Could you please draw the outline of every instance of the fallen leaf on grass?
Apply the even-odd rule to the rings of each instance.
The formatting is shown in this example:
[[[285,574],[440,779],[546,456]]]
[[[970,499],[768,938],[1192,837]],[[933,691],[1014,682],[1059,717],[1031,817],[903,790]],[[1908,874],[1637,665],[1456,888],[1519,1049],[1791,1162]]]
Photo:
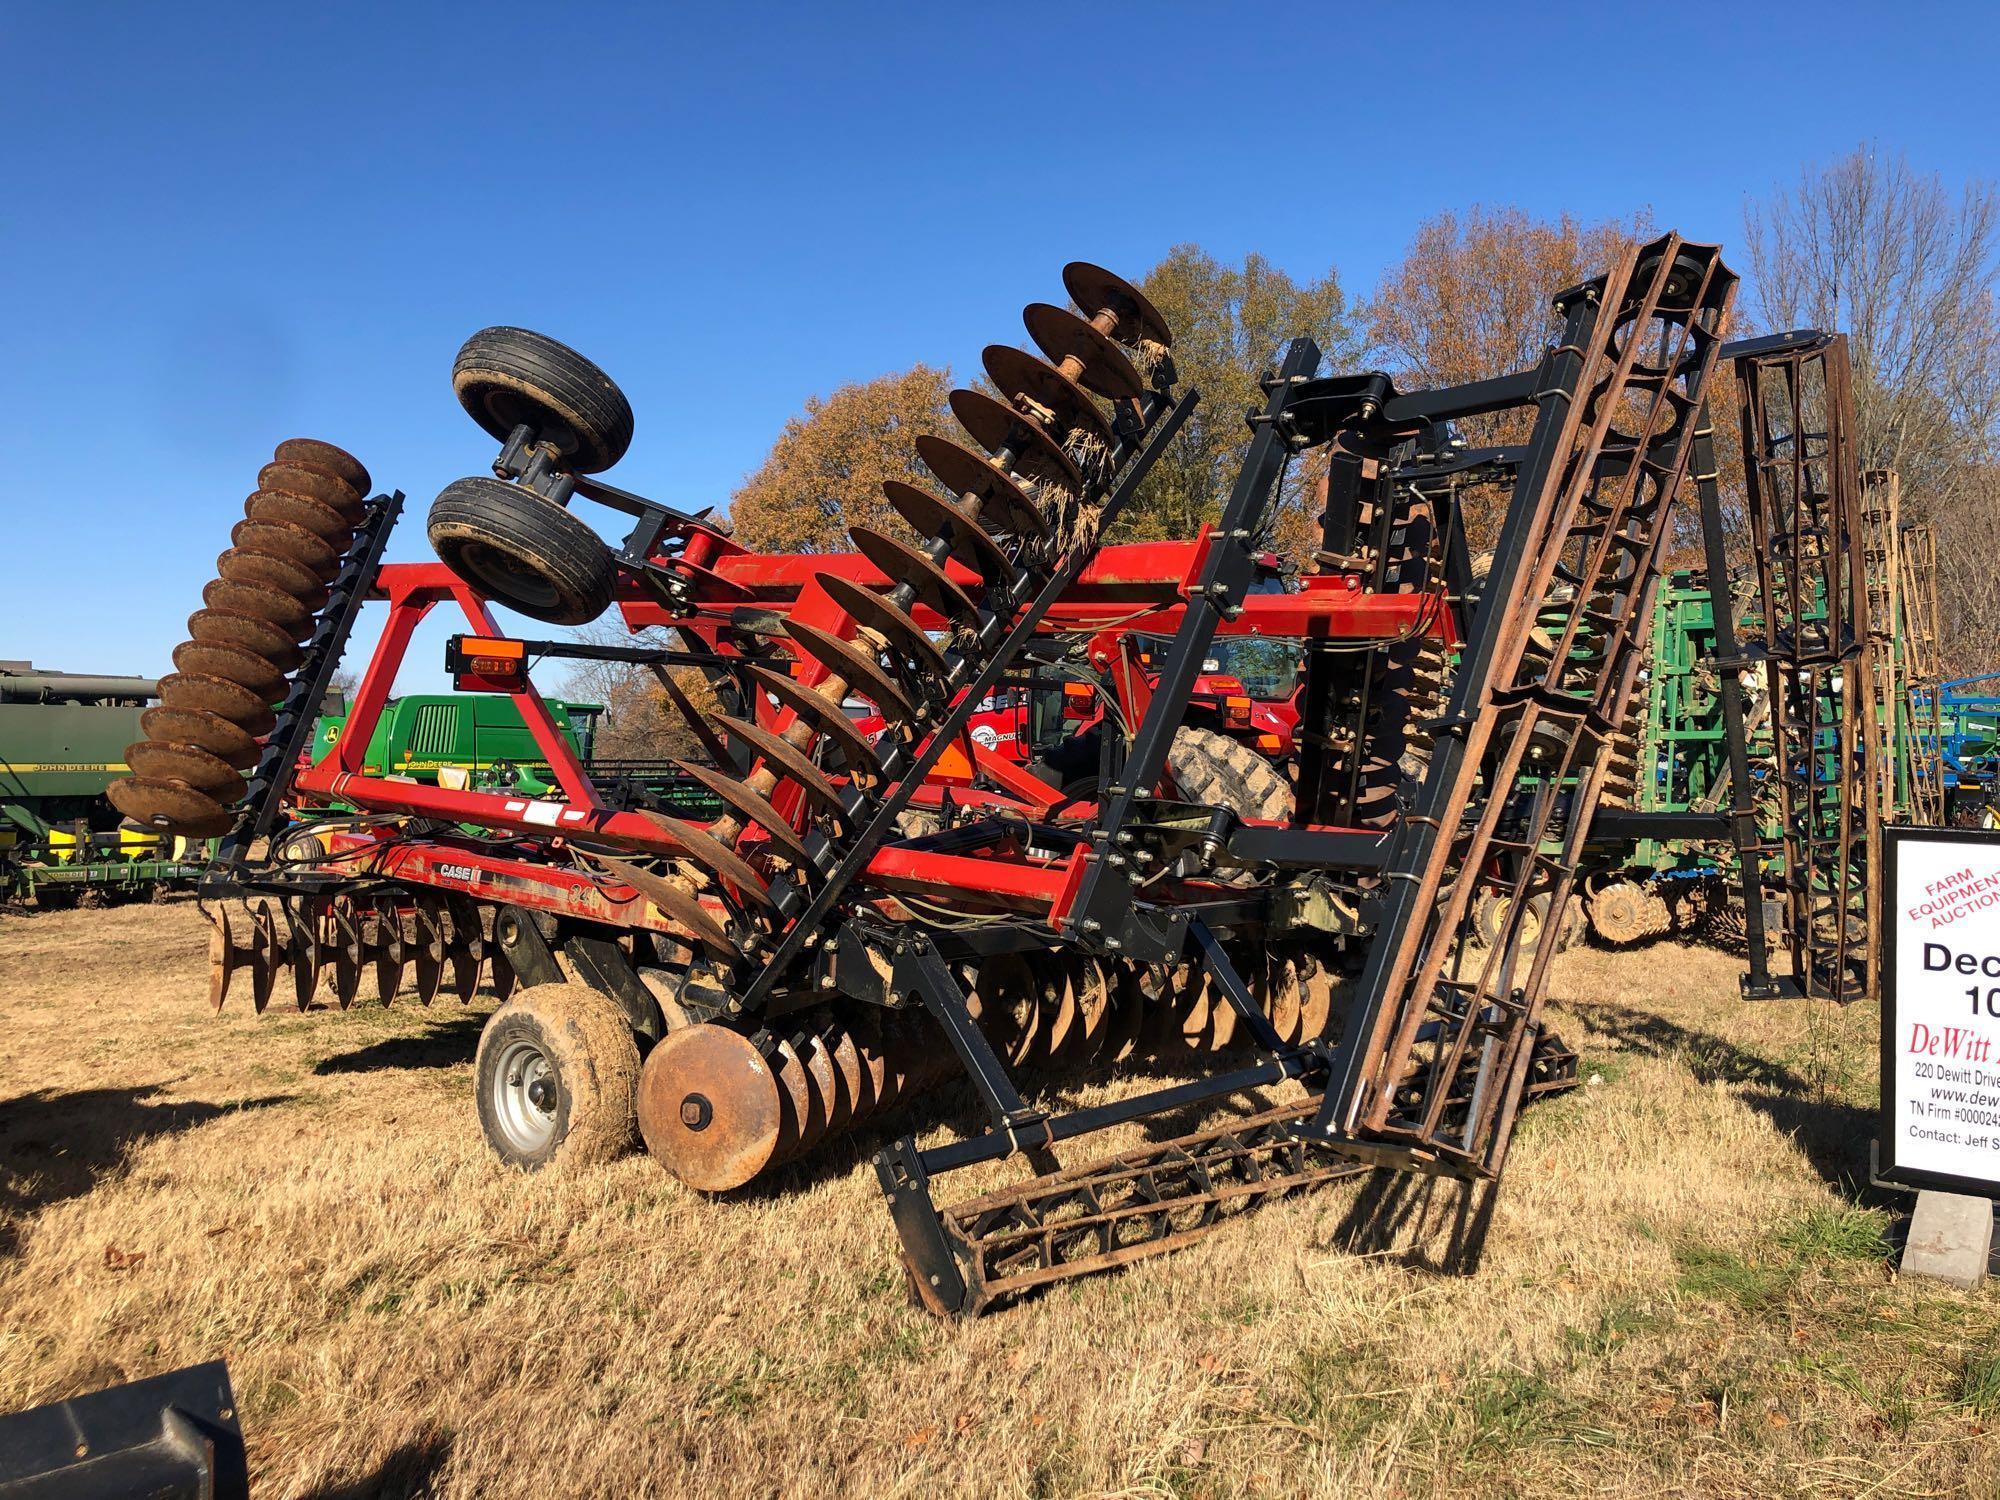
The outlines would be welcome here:
[[[937,1424],[929,1424],[911,1433],[905,1440],[905,1448],[913,1449],[927,1445],[935,1439],[939,1430]]]
[[[146,1260],[148,1252],[125,1252],[112,1245],[107,1244],[104,1249],[103,1262],[106,1269],[115,1272],[121,1272],[138,1268]]]
[[[1195,1437],[1187,1440],[1182,1449],[1181,1458],[1184,1467],[1193,1467],[1199,1465],[1205,1456],[1206,1448],[1205,1440]]]

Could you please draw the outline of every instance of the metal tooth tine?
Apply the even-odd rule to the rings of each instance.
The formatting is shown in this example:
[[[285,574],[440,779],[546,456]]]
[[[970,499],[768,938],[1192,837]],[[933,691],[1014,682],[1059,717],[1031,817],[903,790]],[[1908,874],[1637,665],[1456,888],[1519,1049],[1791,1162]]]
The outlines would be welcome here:
[[[227,905],[219,901],[208,914],[210,929],[208,953],[209,969],[209,998],[212,1009],[219,1013],[225,1001],[233,974],[236,950]]]
[[[682,820],[641,808],[642,817],[666,834],[678,845],[684,858],[700,867],[704,872],[735,887],[748,901],[767,907],[772,906],[765,879],[726,845],[704,830]]]
[[[260,1015],[267,1009],[275,984],[283,953],[270,901],[259,899],[252,908],[251,960],[252,970],[252,998],[255,1012]]]
[[[839,791],[818,767],[814,766],[805,753],[779,736],[750,721],[719,714],[714,716],[715,721],[752,748],[773,771],[797,783],[823,810],[843,818],[846,812]]]
[[[773,848],[796,867],[810,868],[810,859],[803,841],[774,805],[742,781],[722,775],[699,763],[676,758],[674,762],[679,768],[749,820],[764,832]]]

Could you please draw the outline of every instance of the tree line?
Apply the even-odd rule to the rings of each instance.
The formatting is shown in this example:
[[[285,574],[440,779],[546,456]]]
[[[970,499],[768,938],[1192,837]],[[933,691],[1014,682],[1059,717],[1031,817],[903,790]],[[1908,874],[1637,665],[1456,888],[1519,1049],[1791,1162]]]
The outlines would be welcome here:
[[[2000,667],[2000,573],[1987,560],[2000,505],[2000,191],[1984,180],[1953,189],[1907,162],[1864,147],[1750,203],[1731,263],[1746,275],[1732,335],[1808,326],[1848,332],[1861,465],[1900,471],[1904,518],[1936,527],[1947,667],[1958,674]],[[1551,293],[1601,271],[1621,247],[1655,233],[1649,211],[1602,223],[1536,218],[1516,207],[1479,205],[1427,219],[1368,296],[1352,296],[1334,266],[1303,280],[1254,253],[1231,265],[1192,243],[1174,246],[1140,283],[1175,331],[1174,362],[1204,398],[1116,527],[1112,540],[1184,537],[1217,518],[1248,436],[1244,413],[1262,402],[1258,381],[1292,336],[1311,335],[1332,370],[1384,369],[1406,389],[1455,383],[1524,368],[1538,360],[1555,329]],[[740,542],[765,550],[846,551],[848,525],[899,526],[881,497],[884,478],[927,482],[912,443],[919,433],[959,436],[946,404],[955,380],[951,370],[920,364],[811,398],[733,494],[728,512]],[[1271,537],[1274,549],[1305,562],[1316,543],[1319,475],[1307,457],[1287,475]],[[1735,438],[1735,393],[1725,369],[1711,388],[1727,502],[1740,515],[1741,476]],[[1473,443],[1519,441],[1529,418],[1513,412],[1468,427]],[[1471,494],[1465,509],[1473,540],[1497,518],[1497,498]],[[1698,561],[1689,513],[1675,561]]]

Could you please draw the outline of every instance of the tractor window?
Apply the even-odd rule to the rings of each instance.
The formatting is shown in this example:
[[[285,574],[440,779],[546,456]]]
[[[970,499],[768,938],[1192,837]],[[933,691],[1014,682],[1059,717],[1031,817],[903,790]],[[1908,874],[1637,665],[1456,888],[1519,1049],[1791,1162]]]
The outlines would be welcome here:
[[[1289,697],[1293,691],[1302,654],[1302,642],[1289,638],[1247,636],[1219,637],[1212,640],[1204,669],[1233,676],[1243,683],[1245,692],[1253,698],[1266,701]]]

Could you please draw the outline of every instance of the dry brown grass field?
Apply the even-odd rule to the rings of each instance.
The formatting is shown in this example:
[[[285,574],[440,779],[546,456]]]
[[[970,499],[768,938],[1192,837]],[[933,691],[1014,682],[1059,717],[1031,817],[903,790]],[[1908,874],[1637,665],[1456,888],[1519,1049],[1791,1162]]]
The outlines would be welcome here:
[[[1748,1007],[1733,998],[1739,961],[1698,947],[1565,954],[1556,971],[1554,1013],[1594,1082],[1525,1116],[1474,1275],[1442,1270],[1454,1204],[1353,1187],[1273,1206],[1183,1254],[1084,1282],[970,1326],[945,1326],[907,1305],[862,1140],[764,1194],[720,1203],[686,1192],[645,1157],[524,1179],[488,1157],[471,1108],[469,1067],[485,1005],[210,1015],[203,1002],[203,927],[191,904],[0,916],[0,1411],[223,1355],[232,1369],[260,1496],[858,1493],[872,1495],[1948,1494],[1991,1488],[2000,1441],[2000,1296],[1895,1279],[1887,1240],[1892,1214],[1863,1188],[1874,1097],[1873,1008]],[[939,1134],[971,1123],[969,1095],[947,1096],[918,1124]]]

